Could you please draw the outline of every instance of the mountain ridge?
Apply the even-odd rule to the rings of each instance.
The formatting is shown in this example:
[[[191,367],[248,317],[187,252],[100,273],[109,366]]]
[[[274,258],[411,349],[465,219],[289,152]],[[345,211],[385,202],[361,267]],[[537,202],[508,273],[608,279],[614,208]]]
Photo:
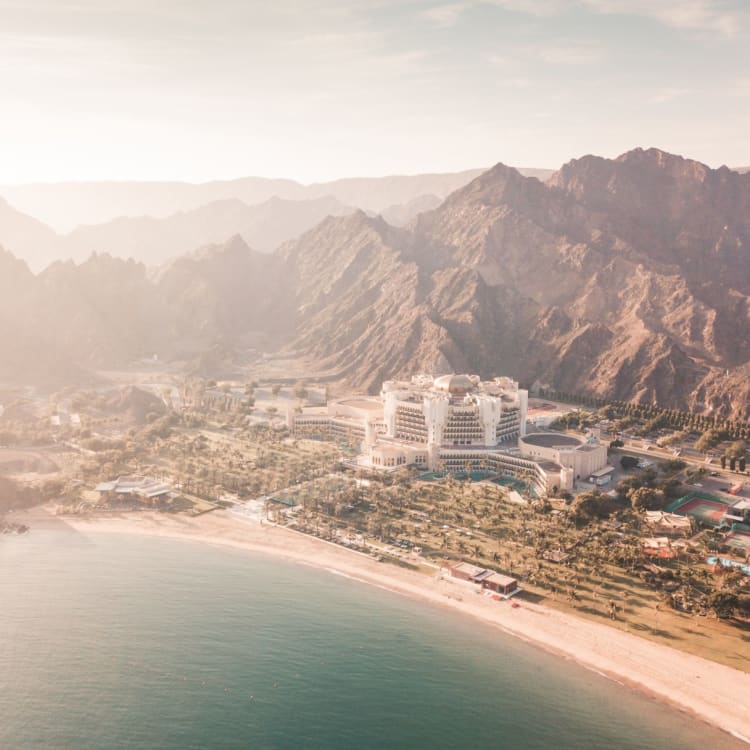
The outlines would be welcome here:
[[[474,169],[457,172],[377,177],[348,178],[305,185],[293,180],[256,177],[247,177],[201,183],[146,181],[98,181],[70,183],[40,183],[0,186],[0,195],[18,210],[30,215],[64,233],[72,231],[76,226],[103,223],[119,217],[148,216],[164,218],[180,211],[190,211],[217,200],[236,198],[249,205],[257,205],[275,196],[289,200],[302,200],[332,196],[342,203],[378,213],[393,204],[403,204],[420,195],[431,193],[443,199],[457,187],[468,182],[484,170]],[[530,170],[547,174],[550,170]]]
[[[383,380],[420,371],[473,371],[485,376],[503,374],[565,390],[750,418],[750,272],[745,261],[750,240],[750,175],[717,169],[655,149],[636,149],[612,160],[588,155],[567,163],[544,183],[498,163],[401,228],[360,210],[340,217],[330,216],[270,254],[259,253],[240,238],[174,260],[154,281],[137,268],[117,267],[118,281],[108,288],[116,300],[129,293],[150,310],[151,324],[145,338],[164,358],[184,356],[175,341],[189,342],[192,356],[219,342],[229,352],[253,345],[307,362],[316,372],[335,373],[352,388],[375,391]],[[82,272],[64,271],[87,279],[83,287],[65,282],[89,308],[102,304],[95,269],[106,275],[107,262],[100,260]],[[127,332],[144,324],[127,312],[107,325],[122,333],[120,355],[141,356],[145,349]],[[106,346],[107,324],[85,326],[84,347],[93,348],[100,362],[113,355]],[[45,276],[47,315],[66,298],[50,281],[62,268]],[[66,321],[83,314],[64,307]]]

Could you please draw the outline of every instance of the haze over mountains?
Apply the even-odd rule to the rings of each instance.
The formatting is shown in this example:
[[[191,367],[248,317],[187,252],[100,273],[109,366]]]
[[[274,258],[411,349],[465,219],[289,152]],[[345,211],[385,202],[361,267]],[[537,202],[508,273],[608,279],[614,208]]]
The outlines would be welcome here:
[[[636,149],[612,160],[589,156],[569,162],[545,183],[500,164],[481,174],[402,228],[361,211],[329,217],[269,255],[252,248],[240,237],[179,257],[152,279],[143,265],[100,255],[80,264],[56,263],[36,277],[7,254],[0,257],[5,296],[0,311],[0,342],[22,372],[24,356],[41,345],[51,359],[59,353],[68,366],[113,367],[156,352],[164,359],[190,360],[218,347],[237,356],[249,345],[269,350],[281,347],[357,388],[375,390],[385,378],[426,370],[474,371],[486,376],[502,373],[564,389],[750,417],[750,270],[746,261],[750,239],[750,175],[724,168],[716,169],[654,149]],[[27,348],[7,345],[18,310],[28,317]],[[6,374],[15,366],[6,360]]]
[[[62,183],[0,187],[0,232],[0,244],[28,262],[35,271],[58,259],[84,260],[93,252],[107,252],[120,258],[134,258],[152,267],[203,244],[223,242],[238,233],[257,250],[268,252],[312,227],[328,215],[343,215],[359,208],[373,214],[383,212],[392,223],[405,224],[419,212],[435,207],[452,191],[470,181],[484,170],[472,170],[458,173],[350,179],[306,186],[289,180],[253,178],[199,184],[177,183]],[[538,176],[548,176],[552,170],[523,170]]]
[[[195,184],[182,182],[80,182],[42,183],[0,186],[0,194],[18,210],[31,215],[55,228],[59,232],[68,232],[80,225],[104,223],[115,218],[148,216],[163,218],[179,212],[191,211],[213,202],[236,198],[251,207],[275,197],[295,201],[332,197],[346,205],[352,205],[367,211],[379,212],[392,205],[405,203],[419,196],[430,194],[443,198],[481,173],[485,169],[475,169],[456,173],[411,175],[374,178],[348,178],[325,183],[302,184],[292,180],[251,177]],[[536,176],[548,176],[553,170],[523,170]]]

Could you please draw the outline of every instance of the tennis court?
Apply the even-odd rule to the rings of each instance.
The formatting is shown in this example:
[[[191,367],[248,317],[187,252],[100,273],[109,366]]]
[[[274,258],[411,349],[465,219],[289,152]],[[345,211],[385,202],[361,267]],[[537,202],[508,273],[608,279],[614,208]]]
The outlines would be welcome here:
[[[720,526],[729,504],[714,495],[695,493],[690,494],[675,501],[666,507],[666,511],[682,515],[687,515],[704,524],[715,527]]]

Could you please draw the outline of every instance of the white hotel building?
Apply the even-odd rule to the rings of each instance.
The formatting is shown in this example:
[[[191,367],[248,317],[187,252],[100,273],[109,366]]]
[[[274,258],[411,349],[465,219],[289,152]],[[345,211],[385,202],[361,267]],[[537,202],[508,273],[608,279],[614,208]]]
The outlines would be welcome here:
[[[361,452],[356,463],[367,469],[390,470],[410,464],[428,471],[486,470],[525,480],[541,495],[572,489],[574,480],[606,465],[607,447],[579,441],[571,436],[561,435],[546,445],[526,436],[527,391],[519,388],[517,382],[505,377],[487,381],[467,375],[446,375],[441,377],[415,376],[409,381],[385,381],[379,397],[355,397],[332,402],[323,410],[311,410],[288,416],[294,436],[324,438],[357,446]]]

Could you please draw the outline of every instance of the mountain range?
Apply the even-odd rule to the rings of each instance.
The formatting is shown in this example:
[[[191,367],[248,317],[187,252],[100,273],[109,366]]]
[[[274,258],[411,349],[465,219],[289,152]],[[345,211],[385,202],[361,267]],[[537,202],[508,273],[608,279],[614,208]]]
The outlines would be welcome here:
[[[399,225],[407,223],[418,213],[438,206],[449,193],[481,173],[482,169],[468,172],[397,177],[351,179],[305,186],[292,181],[254,178],[194,185],[186,183],[65,183],[0,187],[0,238],[0,244],[39,271],[56,260],[84,260],[94,251],[137,260],[153,267],[204,244],[223,242],[240,234],[253,248],[266,253],[314,226],[328,215],[339,216],[360,208],[374,215],[382,212],[389,222]],[[65,232],[57,231],[41,220],[66,228]],[[544,170],[524,170],[539,175],[552,174]]]
[[[78,182],[38,183],[0,186],[0,195],[18,210],[35,217],[64,234],[81,225],[100,224],[122,217],[142,217],[164,218],[180,212],[188,212],[214,202],[236,199],[251,207],[274,198],[299,201],[333,197],[342,204],[355,206],[369,212],[379,213],[392,205],[402,205],[422,195],[434,195],[441,199],[482,173],[484,168],[454,173],[443,173],[371,178],[349,178],[307,185],[292,180],[252,177],[202,183],[170,182]],[[529,169],[522,172],[545,179],[553,171]]]
[[[217,347],[236,353],[249,346],[283,350],[359,389],[374,391],[384,379],[420,371],[473,371],[485,376],[504,374],[566,390],[745,417],[750,416],[750,271],[746,262],[750,238],[750,176],[724,167],[717,169],[655,149],[635,149],[613,160],[588,155],[570,162],[543,182],[499,163],[400,227],[360,210],[327,218],[270,254],[254,250],[240,237],[181,256],[150,276],[143,264],[96,254],[81,264],[55,263],[36,276],[7,253],[0,258],[4,297],[0,309],[0,345],[20,362],[34,347],[44,346],[49,358],[64,356],[71,367],[116,366],[155,352],[164,358],[185,361]],[[6,343],[18,310],[27,312],[26,350]]]

